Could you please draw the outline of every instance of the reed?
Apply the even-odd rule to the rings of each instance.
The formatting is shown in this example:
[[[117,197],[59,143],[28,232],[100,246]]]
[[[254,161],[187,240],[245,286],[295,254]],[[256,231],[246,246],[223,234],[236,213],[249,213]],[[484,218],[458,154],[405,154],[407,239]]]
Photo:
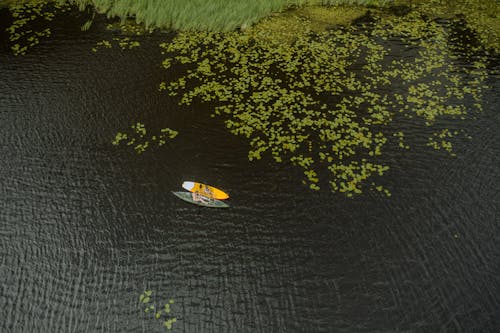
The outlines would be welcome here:
[[[148,27],[159,27],[183,30],[198,30],[227,31],[249,26],[273,12],[278,12],[294,6],[305,4],[308,0],[256,0],[250,1],[238,0],[120,0],[70,0],[81,8],[90,5],[94,6],[99,13],[105,13],[110,17],[119,17],[123,19],[134,17],[138,23],[143,23]]]

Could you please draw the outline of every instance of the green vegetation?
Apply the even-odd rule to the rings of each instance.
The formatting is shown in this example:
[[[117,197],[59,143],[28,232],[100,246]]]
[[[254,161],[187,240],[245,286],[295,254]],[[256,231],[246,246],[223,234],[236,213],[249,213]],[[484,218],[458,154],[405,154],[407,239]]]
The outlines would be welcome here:
[[[80,6],[91,5],[100,13],[104,13],[109,17],[119,17],[123,19],[133,16],[137,22],[142,23],[146,26],[187,30],[220,30],[227,31],[251,25],[272,12],[280,11],[290,6],[303,4],[306,0],[255,0],[251,1],[235,0],[214,0],[210,1],[202,0],[172,0],[168,1],[162,0],[75,0]]]
[[[114,40],[122,50],[130,49],[135,48],[140,46],[140,42],[136,40],[132,40],[128,37],[116,37],[112,39]],[[99,48],[112,48],[112,44],[111,42],[106,40],[102,40],[102,41],[97,42],[95,47],[91,49],[93,52],[97,52]]]
[[[477,33],[476,37],[480,40],[482,44],[494,50],[498,53],[500,52],[500,1],[496,0],[414,0],[410,1],[406,0],[395,0],[395,4],[404,5],[410,5],[412,9],[416,10],[430,18],[446,18],[451,19],[460,16],[465,18],[465,26]]]
[[[315,191],[324,183],[328,183],[331,189],[351,196],[369,188],[391,195],[388,191],[373,181],[389,169],[379,158],[389,142],[406,151],[412,138],[401,130],[394,130],[393,121],[403,117],[415,119],[428,128],[426,138],[428,146],[454,156],[453,141],[457,135],[467,135],[460,127],[459,122],[482,110],[481,99],[487,74],[485,58],[490,50],[500,51],[499,3],[494,0],[335,1],[277,0],[247,1],[233,0],[229,1],[93,0],[67,0],[65,6],[55,5],[58,1],[45,0],[12,7],[15,22],[9,29],[14,54],[24,54],[28,48],[38,43],[38,37],[50,35],[50,28],[34,34],[28,24],[35,20],[52,21],[55,12],[67,10],[68,3],[77,4],[79,8],[121,17],[122,22],[110,24],[107,29],[119,31],[119,35],[108,41],[99,41],[92,51],[117,45],[123,49],[139,47],[139,40],[133,37],[158,28],[182,29],[173,41],[160,45],[166,56],[162,65],[167,71],[173,66],[176,77],[172,82],[160,82],[159,91],[166,91],[181,104],[206,103],[213,105],[213,117],[221,117],[230,133],[247,137],[250,148],[248,158],[255,161],[267,155],[277,162],[290,162],[303,169],[305,182]],[[160,146],[178,133],[166,127],[148,138],[144,124],[136,123],[130,133],[117,133],[113,144],[125,143],[141,153],[154,144]],[[480,43],[469,40],[467,48],[457,53],[463,35],[478,39]],[[450,25],[472,29],[466,34],[452,35]],[[412,56],[400,58],[401,50],[394,52],[389,48],[396,42]],[[369,9],[369,23],[352,26],[351,22],[366,15]],[[455,119],[456,128],[446,128],[441,121]],[[459,66],[464,57],[468,57],[469,67]],[[81,27],[88,30],[92,23],[92,18]],[[434,18],[446,17],[448,25]]]
[[[7,7],[12,7],[21,6],[25,4],[30,4],[32,5],[38,3],[44,3],[49,2],[46,0],[2,0],[0,3],[0,8]]]
[[[139,37],[147,33],[151,33],[152,30],[147,29],[142,25],[140,25],[131,20],[126,20],[125,22],[117,23],[118,22],[107,24],[106,29],[111,31],[119,37],[112,38],[112,41],[106,40],[98,41],[95,47],[91,48],[93,52],[97,52],[101,48],[107,48],[109,49],[113,47],[113,44],[117,45],[123,50],[127,50],[139,47],[140,45]]]
[[[410,149],[410,146],[405,143],[404,138],[404,133],[401,131],[394,133],[393,136],[398,138],[398,145],[400,148],[409,149]]]
[[[50,28],[46,28],[41,31],[35,31],[26,27],[35,20],[41,20],[47,22],[53,21],[56,12],[60,13],[69,10],[69,4],[50,1],[31,1],[18,5],[11,5],[10,9],[14,20],[13,24],[6,30],[9,34],[9,40],[13,54],[18,55],[24,55],[28,49],[33,47],[39,44],[41,38],[46,38],[50,36],[51,32]]]
[[[158,0],[8,0],[2,5],[11,7],[20,15],[31,7],[53,8],[51,20],[57,8],[75,5],[82,10],[92,10],[96,13],[103,13],[111,17],[119,17],[123,22],[133,19],[147,29],[160,28],[169,28],[177,30],[194,30],[227,31],[238,29],[245,30],[265,18],[278,15],[286,20],[291,8],[300,8],[299,17],[309,19],[315,30],[338,24],[347,24],[365,13],[368,5],[372,8],[397,6],[410,8],[431,17],[442,17],[451,18],[461,15],[465,17],[466,26],[477,32],[482,43],[498,51],[500,50],[500,3],[495,0],[256,0],[252,1],[236,0],[172,0],[168,1]],[[30,21],[22,20],[27,17],[38,17],[40,13],[28,13],[14,25],[17,30]],[[292,29],[286,33],[290,34],[297,29],[301,30],[300,21],[288,21],[287,27]],[[30,45],[40,36],[47,36],[51,33],[46,31],[39,36],[35,35],[33,40],[19,43],[17,47],[21,49],[26,45]],[[92,17],[82,26],[82,30],[88,29],[92,23]],[[333,6],[333,11],[329,10],[325,11],[326,6]],[[19,54],[23,54],[25,50],[14,51]]]
[[[114,145],[119,145],[123,141],[128,146],[132,146],[137,153],[140,154],[150,148],[152,144],[156,144],[157,146],[161,146],[165,144],[166,140],[175,138],[179,133],[169,128],[164,128],[160,129],[157,133],[151,136],[147,137],[147,131],[143,123],[139,122],[131,126],[132,131],[128,134],[126,133],[118,132],[115,137],[112,143]]]
[[[465,120],[470,114],[481,111],[481,94],[486,73],[484,62],[478,60],[469,69],[455,66],[457,56],[447,46],[448,35],[447,28],[433,21],[428,21],[416,11],[403,17],[376,13],[376,22],[365,27],[353,27],[321,32],[313,32],[307,19],[290,16],[292,20],[302,20],[301,28],[294,31],[295,36],[283,39],[282,29],[274,41],[272,33],[260,34],[258,26],[245,32],[215,33],[208,32],[181,33],[171,42],[162,44],[166,57],[162,65],[167,70],[173,66],[185,69],[185,74],[173,81],[160,83],[160,90],[165,90],[172,96],[178,96],[180,104],[215,103],[213,117],[222,117],[231,133],[248,138],[250,146],[249,160],[259,159],[268,154],[277,162],[288,161],[302,168],[307,182],[312,189],[319,189],[320,175],[325,173],[332,190],[352,195],[361,192],[370,178],[383,175],[389,167],[378,162],[388,138],[386,128],[397,117],[419,118],[424,126],[438,127],[441,119]],[[398,40],[408,48],[416,50],[414,58],[400,58],[385,46],[388,39]],[[439,133],[452,133],[442,128],[437,130],[439,143],[431,147],[451,151],[451,143]],[[404,149],[410,147],[403,142],[404,133],[397,134],[398,146]],[[462,103],[465,99],[475,101],[473,106],[467,107]],[[390,194],[386,190],[372,182],[372,188]]]
[[[150,313],[154,314],[154,319],[163,321],[163,326],[168,330],[172,329],[172,325],[177,322],[177,318],[170,315],[171,311],[171,307],[174,303],[174,299],[171,299],[161,307],[157,307],[152,301],[152,290],[146,290],[140,295],[139,300],[143,308],[145,313]]]
[[[384,6],[395,3],[394,2],[394,0],[321,0],[321,4],[324,5],[328,6],[349,5],[353,5],[372,6]]]

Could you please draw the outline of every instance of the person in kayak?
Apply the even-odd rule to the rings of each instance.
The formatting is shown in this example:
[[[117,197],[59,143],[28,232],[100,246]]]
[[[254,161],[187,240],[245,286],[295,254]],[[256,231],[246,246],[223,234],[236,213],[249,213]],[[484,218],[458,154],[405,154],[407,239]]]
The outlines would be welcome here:
[[[197,192],[192,192],[192,198],[194,202],[200,202],[206,204],[210,202],[210,198],[203,195],[202,195],[196,191]]]

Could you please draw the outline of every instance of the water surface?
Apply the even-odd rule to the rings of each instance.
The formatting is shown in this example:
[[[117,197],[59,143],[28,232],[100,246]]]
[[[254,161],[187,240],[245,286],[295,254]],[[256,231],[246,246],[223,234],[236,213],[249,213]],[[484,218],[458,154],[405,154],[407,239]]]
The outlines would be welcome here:
[[[54,24],[53,37],[19,58],[7,51],[4,34],[0,56],[0,316],[1,332],[163,332],[162,324],[143,313],[137,297],[147,288],[154,291],[158,305],[173,297],[172,314],[177,317],[173,332],[493,332],[498,326],[500,303],[500,232],[500,131],[498,67],[492,68],[484,101],[484,113],[465,124],[472,138],[456,144],[457,158],[419,146],[409,151],[390,150],[380,158],[392,168],[381,182],[393,192],[391,198],[368,192],[352,199],[324,190],[314,193],[300,183],[301,175],[294,167],[265,159],[250,163],[247,159],[247,141],[227,133],[222,122],[209,117],[209,108],[181,109],[157,89],[164,76],[158,44],[167,37],[159,35],[145,37],[140,48],[126,51],[116,48],[91,52],[97,41],[111,37],[100,21],[88,32],[81,32],[71,19]],[[111,146],[115,133],[137,122],[179,130],[179,136],[165,145],[139,155],[129,148]],[[231,194],[231,210],[213,210],[191,206],[171,194],[186,179],[195,179],[219,186]],[[415,131],[422,130],[410,121],[400,125]]]

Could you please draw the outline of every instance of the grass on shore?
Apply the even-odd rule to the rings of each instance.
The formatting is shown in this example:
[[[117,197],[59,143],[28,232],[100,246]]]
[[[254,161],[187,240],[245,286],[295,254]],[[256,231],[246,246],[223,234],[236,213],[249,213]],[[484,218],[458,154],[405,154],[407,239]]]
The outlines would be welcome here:
[[[210,1],[202,0],[172,0],[168,1],[162,0],[73,0],[81,7],[87,5],[93,5],[99,13],[105,13],[110,17],[116,16],[123,19],[133,16],[138,23],[143,23],[148,27],[172,28],[178,30],[200,30],[227,31],[251,25],[273,12],[279,12],[291,7],[305,4],[307,0],[256,0],[252,1],[230,0],[214,0]]]
[[[193,30],[230,31],[239,28],[244,29],[254,24],[272,13],[282,12],[292,8],[301,7],[307,5],[311,6],[366,5],[387,5],[393,0],[254,0],[250,1],[240,0],[158,0],[66,0],[70,2],[76,4],[81,8],[91,4],[99,13],[104,13],[111,17],[119,17],[123,19],[134,17],[138,23],[142,23],[149,27],[171,28],[177,30]]]

